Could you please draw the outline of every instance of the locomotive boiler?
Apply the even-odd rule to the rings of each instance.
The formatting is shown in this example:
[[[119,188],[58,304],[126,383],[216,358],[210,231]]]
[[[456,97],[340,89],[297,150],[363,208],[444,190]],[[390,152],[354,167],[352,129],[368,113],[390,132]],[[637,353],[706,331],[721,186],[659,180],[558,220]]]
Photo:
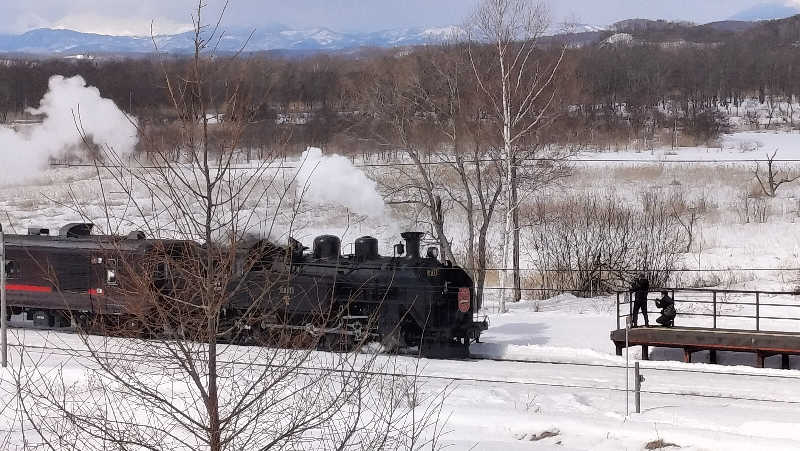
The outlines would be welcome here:
[[[473,280],[463,269],[448,262],[440,263],[437,248],[429,247],[425,256],[421,255],[421,239],[424,234],[417,232],[406,232],[401,235],[405,242],[394,246],[393,256],[379,256],[377,239],[370,236],[359,237],[353,244],[353,254],[342,254],[340,238],[330,235],[315,237],[311,251],[296,240],[290,240],[289,248],[279,249],[262,241],[251,243],[248,253],[253,262],[244,277],[233,303],[239,309],[249,308],[254,299],[262,299],[262,310],[270,313],[252,326],[256,332],[267,333],[268,329],[289,327],[314,331],[322,336],[320,343],[329,348],[342,348],[370,342],[379,342],[389,349],[414,348],[424,357],[468,357],[470,342],[478,340],[487,323],[475,318],[480,306],[475,303]],[[278,274],[285,274],[280,280],[270,279]]]

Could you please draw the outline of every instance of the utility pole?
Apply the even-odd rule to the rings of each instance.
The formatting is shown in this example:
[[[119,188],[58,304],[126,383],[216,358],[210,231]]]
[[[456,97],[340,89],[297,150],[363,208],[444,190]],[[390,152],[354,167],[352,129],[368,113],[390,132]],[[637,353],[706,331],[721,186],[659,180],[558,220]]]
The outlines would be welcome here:
[[[5,243],[5,238],[1,223],[0,225],[0,347],[2,348],[0,362],[3,368],[7,367],[8,362],[7,357],[7,313],[6,290],[6,266]]]

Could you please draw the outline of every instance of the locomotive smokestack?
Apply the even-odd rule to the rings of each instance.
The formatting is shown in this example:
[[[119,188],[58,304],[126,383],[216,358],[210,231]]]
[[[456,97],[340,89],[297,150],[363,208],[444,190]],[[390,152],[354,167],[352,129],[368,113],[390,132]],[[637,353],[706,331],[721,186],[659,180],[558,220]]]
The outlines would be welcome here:
[[[420,246],[421,240],[424,235],[424,232],[405,232],[401,233],[401,237],[406,241],[406,254],[408,258],[420,258]]]

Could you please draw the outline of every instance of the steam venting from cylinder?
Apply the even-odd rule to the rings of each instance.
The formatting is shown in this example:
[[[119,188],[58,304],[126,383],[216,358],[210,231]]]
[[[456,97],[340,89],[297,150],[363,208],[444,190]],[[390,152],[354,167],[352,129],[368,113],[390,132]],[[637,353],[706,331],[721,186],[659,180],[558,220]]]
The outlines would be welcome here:
[[[413,259],[420,259],[420,252],[421,240],[424,235],[424,232],[405,232],[400,235],[406,241],[406,254],[408,258]]]

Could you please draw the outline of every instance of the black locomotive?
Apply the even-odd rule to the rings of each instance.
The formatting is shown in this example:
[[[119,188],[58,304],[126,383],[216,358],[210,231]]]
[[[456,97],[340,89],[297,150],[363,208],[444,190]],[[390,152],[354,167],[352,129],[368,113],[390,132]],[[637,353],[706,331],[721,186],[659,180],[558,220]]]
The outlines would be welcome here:
[[[236,339],[265,337],[275,330],[293,330],[315,336],[318,346],[329,349],[346,349],[369,342],[379,342],[389,349],[417,348],[421,355],[432,357],[463,357],[468,355],[469,343],[479,338],[488,323],[474,319],[480,306],[476,305],[472,280],[464,270],[449,263],[441,264],[436,247],[428,248],[424,258],[420,252],[421,232],[402,233],[406,243],[395,245],[393,257],[379,256],[377,239],[367,236],[355,240],[353,254],[342,255],[339,237],[326,235],[315,238],[312,252],[292,238],[285,248],[263,240],[241,243],[237,250],[238,257],[227,287],[218,287],[227,300],[224,321],[237,327]],[[87,324],[98,319],[118,324],[147,314],[152,305],[146,305],[127,284],[126,273],[150,271],[152,281],[163,281],[169,270],[164,264],[148,265],[155,253],[203,255],[204,247],[192,242],[146,239],[140,231],[124,236],[91,236],[92,224],[68,224],[54,237],[45,229],[31,228],[28,235],[6,235],[6,265],[9,314],[24,313],[38,325],[51,327]]]

